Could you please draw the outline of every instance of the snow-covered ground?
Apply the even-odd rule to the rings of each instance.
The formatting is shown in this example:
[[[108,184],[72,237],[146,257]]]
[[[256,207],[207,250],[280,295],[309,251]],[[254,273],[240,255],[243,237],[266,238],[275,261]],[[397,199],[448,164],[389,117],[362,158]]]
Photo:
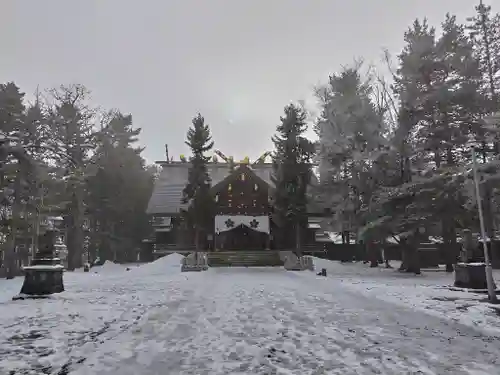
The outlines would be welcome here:
[[[315,259],[316,268],[327,268],[328,277],[334,279],[343,286],[371,298],[376,298],[397,305],[404,306],[475,328],[491,335],[500,336],[500,306],[494,306],[484,302],[488,294],[467,293],[453,287],[454,274],[445,273],[443,267],[441,271],[431,270],[423,270],[421,275],[408,274],[395,271],[399,266],[401,262],[390,262],[394,269],[387,269],[383,266],[371,269],[361,263],[342,263],[319,259]],[[500,270],[493,270],[497,287],[500,287]]]
[[[92,269],[91,273],[75,272],[65,274],[66,292],[47,300],[11,301],[11,297],[20,291],[22,279],[0,280],[0,374],[118,374],[122,375],[177,374],[316,374],[455,374],[500,374],[500,317],[473,295],[438,287],[451,284],[452,276],[441,273],[427,273],[417,277],[382,269],[370,269],[358,263],[346,265],[317,259],[317,268],[328,268],[328,277],[322,278],[311,272],[288,272],[281,269],[214,269],[199,273],[180,273],[179,256],[173,255],[150,264],[125,270],[123,266],[108,264]]]

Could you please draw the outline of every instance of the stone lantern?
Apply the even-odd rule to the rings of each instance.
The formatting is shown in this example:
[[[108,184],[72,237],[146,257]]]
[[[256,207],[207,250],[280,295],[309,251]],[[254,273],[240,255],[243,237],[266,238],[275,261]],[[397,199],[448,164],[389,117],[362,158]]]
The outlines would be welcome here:
[[[25,277],[20,294],[13,299],[34,298],[41,298],[56,293],[64,292],[63,275],[64,267],[55,252],[56,242],[59,231],[58,227],[62,219],[57,217],[48,217],[46,222],[41,225],[42,234],[38,238],[38,247],[30,266],[24,267]]]

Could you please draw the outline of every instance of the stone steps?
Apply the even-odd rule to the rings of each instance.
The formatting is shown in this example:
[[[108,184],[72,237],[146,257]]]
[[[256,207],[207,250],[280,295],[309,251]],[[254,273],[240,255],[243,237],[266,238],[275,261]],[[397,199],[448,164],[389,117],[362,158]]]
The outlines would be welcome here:
[[[261,251],[228,251],[212,252],[208,253],[208,265],[211,267],[270,267],[283,266],[283,262],[280,258],[280,255],[278,251],[266,250]]]

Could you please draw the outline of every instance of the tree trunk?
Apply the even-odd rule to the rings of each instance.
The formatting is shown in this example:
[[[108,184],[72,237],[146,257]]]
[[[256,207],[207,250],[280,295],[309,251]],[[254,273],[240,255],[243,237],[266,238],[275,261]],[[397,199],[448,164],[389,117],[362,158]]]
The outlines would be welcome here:
[[[350,244],[350,232],[347,230],[342,230],[342,234],[341,232],[342,238],[342,244]]]
[[[485,226],[486,233],[490,240],[490,259],[491,263],[494,268],[500,268],[500,260],[497,255],[495,238],[494,217],[492,207],[492,191],[491,186],[485,182],[483,192],[484,195],[483,200],[483,211]]]
[[[82,266],[82,259],[84,235],[83,230],[83,212],[82,201],[80,198],[80,187],[77,185],[72,195],[70,218],[70,227],[68,233],[68,270],[72,271]]]
[[[402,262],[399,268],[399,271],[404,271],[408,268],[409,264],[408,266],[409,261],[408,242],[406,238],[402,238],[400,242],[400,245],[402,249],[401,253],[402,257]]]
[[[368,240],[366,243],[368,256],[370,261],[370,268],[373,268],[378,267],[378,251],[377,247],[372,241]]]
[[[297,250],[300,250],[301,248],[301,230],[299,222],[296,223],[295,234],[295,246]]]
[[[302,239],[301,238],[301,230],[300,223],[298,220],[295,224],[295,254],[297,257],[301,257],[302,256],[301,243]]]
[[[17,225],[16,222],[18,221],[13,219],[11,225],[10,231],[6,241],[5,252],[5,271],[6,279],[13,279],[16,275],[16,271],[15,273],[17,267],[16,262],[16,241]]]
[[[405,272],[411,272],[417,274],[421,274],[419,254],[418,249],[420,241],[420,236],[416,234],[414,234],[411,238],[408,244],[409,254],[408,253],[409,257],[408,267]]]
[[[455,270],[453,268],[452,253],[454,250],[453,244],[456,244],[456,232],[455,219],[451,216],[446,214],[442,222],[443,239],[443,243],[445,254],[446,268],[446,272],[452,272]],[[447,148],[447,163],[450,167],[455,164],[451,148]],[[456,196],[452,196],[446,198],[449,202],[451,207],[456,204]]]
[[[200,231],[198,226],[195,226],[195,248],[198,253],[200,245],[199,243],[200,235]]]
[[[95,215],[91,215],[90,220],[89,230],[89,234],[90,238],[88,248],[88,260],[87,260],[91,265],[95,263],[97,253],[98,241],[98,230],[97,221],[95,217]]]
[[[421,274],[420,263],[420,258],[418,250],[418,244],[414,243],[416,244],[412,244],[411,248],[412,252],[411,261],[411,265],[408,271],[414,273],[418,275]]]
[[[6,240],[5,253],[5,259],[6,279],[13,279],[16,275],[17,264],[16,263],[16,240],[18,228],[22,206],[19,195],[21,187],[21,178],[18,171],[18,174],[15,179],[14,188],[14,201],[12,207],[12,213],[10,229],[9,233]]]
[[[417,274],[421,273],[420,267],[420,263],[418,249],[418,240],[417,236],[413,236],[409,239],[402,239],[401,243],[403,247],[402,252],[402,263],[398,271],[411,272]]]
[[[442,221],[442,231],[444,252],[445,252],[444,256],[446,264],[446,272],[454,272],[453,264],[455,263],[453,259],[454,244],[456,244],[456,231],[454,219],[450,217],[446,216]]]

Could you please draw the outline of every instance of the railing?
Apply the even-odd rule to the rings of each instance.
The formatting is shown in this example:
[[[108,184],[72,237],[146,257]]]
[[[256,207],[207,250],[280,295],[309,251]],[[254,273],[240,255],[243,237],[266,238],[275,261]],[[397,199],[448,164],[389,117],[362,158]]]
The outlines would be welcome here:
[[[325,254],[327,250],[325,244],[323,243],[315,243],[311,244],[303,244],[300,248],[299,250],[305,255],[310,255],[314,256],[318,255]],[[290,251],[297,251],[297,249],[290,249]]]
[[[194,245],[167,244],[154,244],[153,252],[156,254],[167,254],[175,252],[180,253],[189,253],[197,249]]]

